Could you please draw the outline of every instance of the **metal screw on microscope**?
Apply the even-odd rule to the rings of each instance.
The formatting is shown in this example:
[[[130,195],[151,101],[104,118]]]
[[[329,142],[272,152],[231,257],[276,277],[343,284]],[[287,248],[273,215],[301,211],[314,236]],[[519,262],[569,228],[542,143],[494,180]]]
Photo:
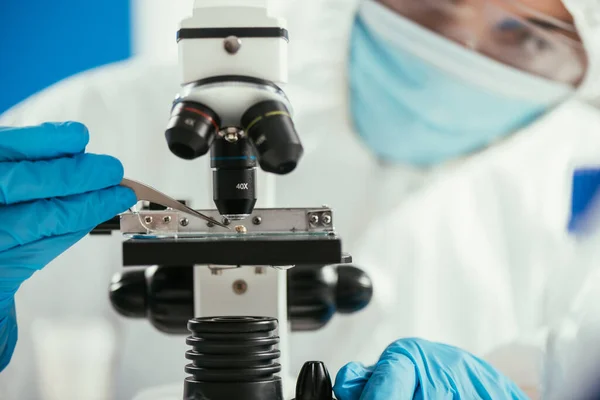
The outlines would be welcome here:
[[[240,295],[245,293],[247,291],[248,287],[246,281],[242,280],[236,280],[233,284],[233,290],[236,294]]]
[[[266,274],[266,268],[264,267],[255,267],[255,274],[258,275],[262,275]]]
[[[239,50],[241,48],[242,44],[241,40],[238,37],[234,36],[230,36],[224,39],[224,47],[226,51],[230,54],[236,54]]]
[[[237,133],[229,133],[225,135],[225,141],[226,139],[229,143],[233,143],[237,142],[238,138]]]
[[[163,218],[163,222],[166,223],[170,223],[171,221],[171,216],[164,216]]]
[[[144,219],[144,221],[148,224],[152,223],[153,219],[151,216],[146,216]]]
[[[182,218],[180,221],[180,225],[185,227],[189,225],[189,220],[186,218]]]
[[[222,222],[223,224],[227,226],[231,223],[229,219],[225,217],[223,217]]]
[[[262,218],[259,216],[255,216],[252,221],[254,225],[260,225],[262,222]]]
[[[243,135],[243,131],[241,131],[236,128],[230,128],[232,127],[221,130],[218,135],[227,141],[227,142],[232,143],[236,143]]]
[[[310,223],[315,225],[318,224],[319,220],[319,219],[318,215],[314,214],[312,214],[309,219]]]
[[[328,225],[330,224],[332,219],[330,214],[324,214],[322,218],[324,224]]]

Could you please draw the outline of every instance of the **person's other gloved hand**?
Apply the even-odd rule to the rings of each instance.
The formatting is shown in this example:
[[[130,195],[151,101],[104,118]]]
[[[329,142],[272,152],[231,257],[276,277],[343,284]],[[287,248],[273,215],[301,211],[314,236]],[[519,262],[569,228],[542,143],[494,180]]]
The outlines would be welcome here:
[[[7,366],[12,356],[17,340],[17,325],[14,295],[23,282],[90,232],[94,227],[133,206],[138,201],[133,191],[119,185],[123,177],[123,167],[119,160],[109,156],[88,154],[84,152],[89,139],[88,131],[82,124],[70,122],[59,124],[48,123],[37,126],[20,128],[10,127],[0,127],[0,371]]]
[[[337,374],[334,390],[337,400],[404,400],[421,399],[426,400],[463,399],[467,400],[486,399],[494,400],[515,399],[527,399],[526,395],[512,382],[484,361],[464,351],[454,347],[418,339],[403,339],[392,344],[384,351],[376,365],[369,367],[356,363],[347,364]]]

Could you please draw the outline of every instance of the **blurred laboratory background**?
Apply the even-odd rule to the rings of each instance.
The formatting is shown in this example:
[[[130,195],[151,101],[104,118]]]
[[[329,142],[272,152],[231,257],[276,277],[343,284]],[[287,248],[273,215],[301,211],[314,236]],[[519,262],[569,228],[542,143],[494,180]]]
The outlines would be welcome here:
[[[0,114],[32,95],[62,80],[80,72],[133,57],[148,57],[159,61],[172,59],[178,55],[175,37],[176,28],[181,18],[190,12],[194,0],[114,0],[92,1],[67,0],[55,1],[32,0],[26,2],[15,0],[1,0],[0,5],[0,100]]]

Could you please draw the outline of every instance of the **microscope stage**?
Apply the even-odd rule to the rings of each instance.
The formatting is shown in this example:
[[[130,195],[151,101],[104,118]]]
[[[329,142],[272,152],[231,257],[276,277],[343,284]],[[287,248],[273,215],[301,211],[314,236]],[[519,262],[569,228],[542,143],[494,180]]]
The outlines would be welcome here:
[[[300,264],[336,264],[342,262],[342,249],[341,240],[333,228],[333,211],[326,207],[303,209],[256,209],[249,217],[242,221],[225,221],[232,229],[221,228],[171,210],[155,211],[142,211],[134,213],[122,214],[120,223],[121,231],[128,239],[123,244],[123,266],[175,266],[210,265],[290,266]],[[215,210],[202,210],[204,214],[216,218],[220,217]]]
[[[123,266],[150,266],[154,265],[167,266],[213,265],[280,266],[334,264],[342,263],[342,247],[340,238],[335,235],[308,235],[304,234],[292,235],[262,235],[243,235],[235,236],[229,235],[197,237],[171,238],[133,238],[123,242]]]

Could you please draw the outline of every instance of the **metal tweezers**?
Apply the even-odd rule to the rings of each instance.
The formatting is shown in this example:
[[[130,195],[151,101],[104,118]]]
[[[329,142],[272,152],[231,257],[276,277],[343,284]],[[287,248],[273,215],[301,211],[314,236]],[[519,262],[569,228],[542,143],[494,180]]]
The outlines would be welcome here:
[[[155,189],[142,183],[124,178],[120,185],[132,189],[135,193],[138,201],[147,201],[169,208],[188,214],[195,217],[200,218],[213,224],[227,229],[231,229],[229,227],[219,222],[214,219],[196,211],[191,208]]]

